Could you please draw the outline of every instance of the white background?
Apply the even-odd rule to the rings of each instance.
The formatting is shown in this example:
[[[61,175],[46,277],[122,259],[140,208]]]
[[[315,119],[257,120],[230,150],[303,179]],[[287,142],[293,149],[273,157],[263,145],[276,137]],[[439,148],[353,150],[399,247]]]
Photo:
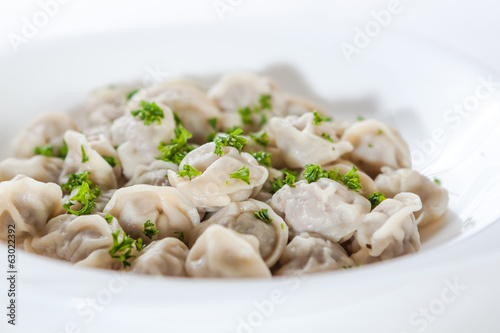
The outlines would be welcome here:
[[[369,20],[371,11],[386,8],[388,1],[312,1],[250,0],[234,1],[235,9],[220,20],[211,0],[199,1],[122,0],[118,1],[74,0],[60,7],[60,12],[36,35],[37,42],[62,36],[91,32],[162,24],[166,22],[187,22],[201,20],[216,21],[230,29],[232,22],[243,21],[250,25],[269,24],[299,26],[322,30],[332,18],[341,21],[343,28],[338,33],[344,36],[347,42],[352,41],[353,27],[362,25]],[[392,20],[391,28],[402,30],[446,46],[482,65],[493,72],[500,72],[500,44],[498,40],[500,33],[500,3],[492,0],[458,1],[446,0],[440,1],[402,0],[405,9]],[[400,286],[394,286],[395,299],[403,303],[415,289],[427,288],[437,295],[443,289],[445,280],[457,277],[468,288],[437,318],[430,321],[426,332],[447,332],[453,321],[454,332],[495,332],[500,326],[500,297],[498,283],[500,275],[500,261],[489,261],[485,264],[478,260],[478,265],[419,280]],[[14,52],[7,37],[9,33],[20,33],[24,18],[31,18],[41,8],[38,1],[4,1],[0,2],[0,54]],[[483,243],[496,241],[500,228],[497,226],[488,230],[488,234],[480,239],[472,240],[469,245],[472,252]],[[360,320],[377,306],[376,299],[359,306]],[[416,303],[426,306],[433,300],[423,295]],[[384,332],[382,323],[373,322],[374,331]],[[329,324],[325,322],[325,331],[334,332],[334,326],[326,329]],[[159,3],[164,10],[157,10]],[[1,91],[0,96],[9,92]],[[1,110],[2,114],[8,110]]]

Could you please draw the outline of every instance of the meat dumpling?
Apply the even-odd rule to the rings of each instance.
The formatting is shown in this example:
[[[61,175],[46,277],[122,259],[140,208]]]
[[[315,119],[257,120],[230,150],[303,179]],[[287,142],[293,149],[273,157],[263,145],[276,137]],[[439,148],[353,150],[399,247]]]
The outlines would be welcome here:
[[[327,128],[328,124],[319,126],[313,124],[314,116],[312,113],[307,113],[299,117],[297,116],[289,116],[285,118],[274,117],[270,121],[268,127],[268,134],[275,139],[277,146],[281,151],[284,161],[288,168],[301,168],[308,164],[317,164],[321,165],[330,163],[337,160],[344,154],[352,151],[353,147],[350,142],[343,140],[339,140],[333,130],[329,131],[323,127]],[[322,136],[323,132],[330,137],[333,142]]]
[[[68,146],[68,153],[64,161],[64,167],[60,179],[61,184],[66,182],[70,174],[76,174],[82,172],[90,172],[89,179],[102,190],[116,189],[118,187],[118,183],[114,169],[97,151],[93,149],[91,145],[87,140],[84,135],[74,131],[67,131],[64,138]]]
[[[179,177],[174,171],[168,171],[170,185],[175,187],[184,195],[189,199],[202,211],[215,211],[220,208],[226,206],[231,202],[242,201],[257,195],[268,177],[268,172],[266,168],[259,165],[253,156],[247,153],[239,153],[237,149],[232,147],[223,147],[223,155],[219,156],[214,153],[216,143],[210,142],[195,149],[187,154],[179,166],[179,169],[183,169],[184,165],[189,165],[203,174],[196,176],[189,180],[188,177]],[[231,178],[230,175],[243,168],[248,168],[249,172],[248,184],[241,179]]]
[[[15,138],[13,146],[15,157],[22,158],[28,158],[34,156],[34,148],[46,145],[52,145],[55,152],[63,146],[63,136],[67,130],[77,130],[77,127],[68,114],[64,113],[47,113],[37,118],[33,121]]]
[[[200,223],[200,216],[195,206],[188,200],[175,188],[146,185],[135,185],[128,187],[122,188],[116,191],[109,202],[104,209],[104,212],[116,217],[126,234],[135,239],[142,238],[145,244],[149,244],[153,240],[158,240],[168,237],[175,237],[177,232],[182,232],[188,237],[191,229]],[[151,238],[146,237],[142,231],[146,229],[144,225],[149,220],[159,232]]]
[[[138,110],[133,108],[127,110],[126,114],[114,121],[110,128],[111,138],[111,142],[114,146],[118,146],[117,151],[119,157],[122,164],[123,172],[128,180],[132,177],[136,168],[140,165],[148,165],[155,161],[160,154],[158,150],[158,145],[162,142],[169,143],[174,136],[175,121],[171,109],[159,102],[157,107],[160,107],[164,114],[164,118],[160,120],[161,124],[154,123],[149,125],[145,125],[144,121],[131,115],[130,111]]]
[[[283,216],[286,223],[290,229],[290,236],[293,237],[304,232],[316,233],[333,242],[339,242],[349,239],[357,229],[364,215],[370,212],[371,205],[368,200],[356,192],[333,180],[326,178],[322,178],[317,181],[309,184],[303,180],[296,183],[294,188],[286,185],[273,195],[270,205],[277,213]]]
[[[270,278],[271,274],[269,269],[259,254],[259,241],[255,236],[238,234],[237,232],[216,224],[211,226],[199,237],[190,251],[186,263],[186,270],[189,276],[201,278]]]
[[[420,239],[417,226],[413,212],[420,210],[422,206],[420,198],[416,194],[410,193],[400,193],[392,199],[387,199],[380,203],[372,212],[365,216],[355,235],[355,243],[353,247],[354,252],[351,257],[357,264],[363,264],[388,259],[415,252],[420,248]]]
[[[418,195],[422,202],[422,209],[414,213],[417,223],[420,227],[433,222],[442,217],[446,212],[449,199],[447,191],[438,184],[432,181],[415,170],[409,169],[405,169],[393,170],[389,168],[382,168],[382,173],[374,180],[380,192],[384,194],[387,198],[392,198],[397,194],[403,192],[410,192]]]
[[[50,182],[57,183],[63,168],[63,160],[55,157],[37,156],[32,156],[34,157],[24,159],[10,158],[4,160],[0,162],[0,182],[11,180],[19,174],[25,175],[38,181],[47,183]]]
[[[272,267],[278,260],[285,249],[288,239],[288,228],[282,218],[273,211],[271,207],[264,203],[252,199],[245,201],[231,203],[217,212],[206,221],[195,227],[191,233],[188,244],[192,247],[196,240],[212,225],[217,224],[236,231],[241,234],[253,235],[260,241],[259,250],[268,267]],[[265,209],[270,221],[266,222],[256,217],[255,213],[261,212]]]
[[[166,82],[139,90],[129,103],[129,108],[134,109],[140,108],[139,101],[144,101],[160,103],[167,106],[178,115],[183,125],[193,136],[192,141],[199,144],[204,143],[208,135],[213,131],[207,119],[214,118],[218,118],[221,113],[217,107],[207,96],[203,91],[191,83],[179,81]]]
[[[185,264],[189,251],[188,247],[181,241],[175,238],[169,237],[153,242],[147,246],[140,252],[138,257],[132,263],[130,270],[135,273],[151,275],[170,276],[182,277],[187,276],[185,268]]]
[[[301,275],[335,270],[347,267],[351,267],[355,265],[352,259],[350,259],[344,249],[338,244],[325,239],[304,233],[297,236],[287,245],[282,257],[279,259],[280,267],[275,275]]]
[[[52,183],[44,183],[36,181],[23,175],[19,175],[10,181],[0,182],[0,240],[7,242],[8,236],[9,225],[15,225],[16,246],[22,249],[24,240],[30,242],[32,238],[42,234],[45,224],[52,218],[61,214],[65,213],[61,201],[62,195],[62,191],[59,185]]]
[[[112,233],[122,229],[114,217],[110,224],[100,215],[88,215],[78,216],[66,214],[55,217],[48,222],[44,230],[44,236],[33,240],[32,246],[36,253],[49,257],[64,260],[80,266],[110,269],[119,269],[121,265],[120,261],[113,259],[109,253],[113,245],[113,238]],[[120,232],[118,239],[120,242],[124,235]]]
[[[344,158],[350,160],[360,167],[360,168],[374,179],[381,171],[381,167],[388,166],[395,169],[411,167],[410,151],[406,143],[397,130],[391,126],[382,122],[375,120],[365,120],[356,122],[345,131],[341,140],[347,140],[354,146],[354,150]]]

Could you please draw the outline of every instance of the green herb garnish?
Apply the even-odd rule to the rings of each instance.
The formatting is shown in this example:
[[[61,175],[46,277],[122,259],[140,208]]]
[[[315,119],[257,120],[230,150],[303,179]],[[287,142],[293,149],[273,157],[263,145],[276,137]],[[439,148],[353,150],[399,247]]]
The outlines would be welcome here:
[[[247,142],[245,138],[237,136],[243,132],[242,128],[238,128],[226,136],[220,136],[215,139],[215,148],[214,153],[219,156],[222,156],[224,153],[222,147],[228,146],[236,148],[240,153],[243,148]]]
[[[108,214],[106,214],[105,219],[108,224],[110,224],[113,220],[114,217]]]
[[[126,100],[129,101],[130,101],[130,100],[139,90],[140,89],[136,89],[131,91],[126,95]]]
[[[136,242],[134,239],[128,236],[124,232],[124,235],[121,241],[118,241],[118,238],[122,230],[118,230],[114,233],[112,233],[113,241],[113,245],[109,252],[112,258],[118,260],[122,263],[122,268],[125,269],[131,265],[128,260],[135,257],[131,253]]]
[[[296,186],[294,185],[298,180],[297,176],[297,172],[291,171],[287,169],[283,169],[281,170],[285,175],[284,179],[276,177],[271,182],[271,194],[273,194],[280,190],[284,185],[288,185],[293,188]]]
[[[84,145],[81,145],[81,149],[82,157],[81,163],[85,163],[89,161],[89,158],[85,151],[84,147],[82,146]]]
[[[149,238],[152,239],[153,237],[154,236],[159,233],[159,231],[155,226],[149,219],[148,221],[144,223],[144,230],[140,231]]]
[[[250,134],[251,139],[258,144],[263,146],[266,147],[267,147],[270,141],[268,137],[267,132],[263,132],[263,133],[259,135],[255,134]]]
[[[98,197],[95,193],[90,190],[89,184],[85,182],[79,188],[78,186],[78,191],[76,195],[69,199],[69,202],[63,205],[63,208],[67,210],[71,214],[79,216],[84,215],[91,215],[92,211],[96,204],[94,200]],[[77,211],[70,209],[77,202],[81,204],[81,209]]]
[[[376,192],[374,193],[369,195],[369,196],[368,200],[370,201],[372,210],[376,207],[383,201],[386,199],[384,195],[382,193]]]
[[[331,136],[325,133],[322,133],[321,136],[325,139],[331,142],[332,143],[334,143],[334,141],[331,137]]]
[[[257,161],[260,164],[267,167],[271,167],[271,153],[262,152],[257,152],[255,153],[251,151],[250,153]]]
[[[235,172],[231,174],[230,173],[230,178],[237,179],[239,179],[243,181],[247,184],[250,185],[249,177],[250,173],[249,168],[245,167],[247,166],[245,164],[244,166]]]
[[[270,218],[268,213],[268,209],[263,209],[259,212],[254,212],[255,217],[261,220],[266,223],[272,223],[273,219]]]
[[[357,193],[361,188],[361,182],[359,176],[357,172],[357,168],[353,166],[349,172],[344,175],[341,175],[338,170],[333,170],[327,171],[321,168],[321,166],[317,165],[307,164],[303,175],[306,180],[310,183],[315,182],[322,178],[326,178],[343,183],[347,187],[356,191]]]
[[[102,156],[105,161],[113,168],[117,165],[118,165],[118,163],[115,157],[111,156]]]
[[[192,151],[195,148],[186,142],[193,136],[181,125],[180,125],[174,129],[175,138],[171,140],[170,145],[163,142],[159,143],[158,150],[160,151],[161,155],[159,159],[179,165],[184,158],[188,152]]]
[[[321,123],[326,122],[331,122],[333,119],[330,117],[326,117],[320,116],[318,112],[316,111],[313,112],[314,115],[313,124],[317,126],[321,125]]]
[[[441,185],[441,181],[439,179],[435,178],[434,181],[436,184]]]
[[[143,123],[148,126],[154,123],[161,125],[161,121],[164,117],[164,111],[154,103],[150,103],[145,101],[140,102],[142,109],[130,112],[135,117],[137,117],[145,122]]]
[[[193,167],[187,164],[186,163],[183,167],[183,169],[178,172],[177,175],[181,177],[183,177],[188,176],[190,181],[191,181],[192,177],[194,177],[198,176],[202,174],[203,173],[197,170]]]
[[[34,148],[33,151],[35,155],[39,155],[48,157],[52,157],[53,155],[53,145],[52,145],[48,144],[50,145],[45,145],[37,147]]]
[[[173,233],[180,236],[179,237],[178,239],[182,242],[184,242],[185,238],[184,232],[182,231],[178,231]]]

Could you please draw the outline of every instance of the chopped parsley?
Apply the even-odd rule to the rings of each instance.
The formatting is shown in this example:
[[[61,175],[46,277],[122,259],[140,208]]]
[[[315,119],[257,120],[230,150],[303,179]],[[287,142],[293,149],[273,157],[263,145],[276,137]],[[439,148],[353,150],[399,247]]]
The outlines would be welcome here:
[[[179,116],[176,112],[173,112],[173,115],[176,126],[183,125],[182,122],[182,121]]]
[[[253,141],[262,146],[267,147],[270,141],[268,137],[267,132],[263,132],[263,133],[259,135],[255,134],[250,134],[250,137]]]
[[[260,126],[264,125],[267,121],[267,117],[264,111],[272,111],[272,96],[270,95],[263,94],[260,95],[258,104],[254,106],[249,106],[242,108],[240,108],[236,111],[240,114],[242,123],[244,125],[253,125],[254,123],[252,118],[253,114],[261,114],[261,119],[259,125]]]
[[[359,176],[357,168],[353,166],[349,172],[344,175],[341,175],[338,170],[333,170],[327,171],[321,168],[321,166],[317,165],[307,164],[303,175],[306,180],[310,183],[317,181],[321,178],[327,178],[343,183],[347,187],[356,191],[357,193],[361,188],[361,182]]]
[[[213,131],[210,133],[206,139],[207,142],[213,142],[218,132],[217,129],[217,124],[218,118],[214,117],[208,119],[208,122]]]
[[[177,175],[181,177],[183,177],[188,176],[190,181],[191,181],[192,177],[194,177],[198,176],[202,174],[203,173],[197,170],[193,167],[187,164],[186,163],[183,167],[183,169],[178,172]]]
[[[184,158],[188,152],[192,151],[195,148],[187,143],[187,142],[192,136],[181,124],[174,129],[175,138],[171,140],[170,145],[163,142],[159,143],[158,149],[162,155],[158,158],[161,160],[174,163],[179,165]]]
[[[34,148],[33,151],[35,155],[39,155],[48,157],[52,157],[53,155],[53,145],[52,145],[48,144],[50,145],[45,145],[37,147]]]
[[[129,101],[130,101],[130,100],[139,90],[140,89],[136,89],[131,91],[126,95],[126,100]]]
[[[362,121],[366,119],[362,116],[357,116],[357,120],[360,121]]]
[[[58,157],[65,159],[68,153],[69,149],[69,148],[65,140],[63,140],[63,145],[58,151]]]
[[[441,185],[441,181],[439,179],[435,178],[434,181],[436,184]]]
[[[161,121],[164,117],[164,111],[154,103],[150,103],[145,101],[140,102],[142,108],[135,111],[131,111],[131,114],[135,117],[137,117],[145,122],[143,123],[148,126],[154,123],[161,125]]]
[[[383,201],[386,199],[384,195],[382,193],[376,192],[374,193],[369,195],[369,196],[368,200],[370,201],[372,210],[376,207]]]
[[[81,163],[85,163],[89,161],[89,158],[85,151],[84,147],[82,146],[84,145],[81,145],[81,149],[82,157]]]
[[[78,186],[78,191],[76,195],[69,199],[69,202],[63,205],[63,208],[67,210],[71,214],[79,216],[84,215],[91,215],[92,211],[96,204],[94,200],[99,197],[93,192],[91,190],[88,183],[84,182],[79,188]],[[72,210],[71,208],[77,202],[81,204],[80,210]]]
[[[220,136],[215,139],[215,148],[214,153],[219,156],[222,156],[224,153],[221,147],[230,146],[236,148],[240,152],[246,144],[247,140],[243,137],[237,136],[243,132],[242,128],[238,128],[226,136]]]
[[[326,117],[320,116],[318,112],[316,111],[313,112],[314,115],[313,124],[317,126],[321,125],[321,123],[326,122],[331,122],[333,119],[330,117]]]
[[[263,209],[259,212],[254,212],[255,217],[261,220],[266,223],[272,223],[273,219],[270,218],[268,213],[268,209]]]
[[[291,171],[287,169],[283,169],[281,170],[285,175],[284,179],[278,177],[274,178],[271,182],[271,194],[273,194],[280,190],[284,185],[288,185],[293,188],[296,186],[294,185],[298,180],[297,176],[297,172]]]
[[[112,233],[113,241],[113,245],[109,252],[112,258],[117,260],[121,262],[123,270],[131,265],[128,260],[136,257],[131,254],[134,245],[136,245],[136,241],[132,238],[128,236],[124,233],[124,235],[121,241],[118,241],[118,238],[122,230],[118,230],[114,233]]]
[[[331,136],[325,133],[322,133],[321,136],[325,139],[331,142],[332,143],[334,143],[334,141],[331,137]]]
[[[272,166],[271,161],[271,153],[262,152],[257,152],[255,153],[251,151],[250,153],[257,161],[260,164],[267,167],[271,167]]]
[[[159,233],[159,229],[155,228],[154,222],[153,224],[149,219],[148,221],[144,223],[144,230],[141,231],[144,235],[151,239],[157,234]]]
[[[115,157],[111,156],[102,156],[105,161],[113,168],[117,165],[118,165],[118,163]]]
[[[92,183],[89,178],[90,172],[82,172],[75,174],[73,174],[69,175],[68,181],[64,184],[61,185],[61,188],[70,192],[86,183],[88,184],[90,189],[95,193],[97,197],[100,196],[101,192],[98,186]]]
[[[108,214],[106,214],[105,219],[108,224],[110,224],[113,220],[114,217]]]
[[[184,232],[182,231],[178,231],[173,233],[176,235],[179,235],[179,238],[178,239],[182,242],[184,242],[185,238]]]
[[[135,244],[138,251],[139,252],[141,252],[146,246],[147,245],[143,243],[143,239],[141,238],[139,238],[136,242],[136,244]]]
[[[369,143],[371,144],[368,144],[368,147],[371,148],[373,147],[373,144]]]
[[[381,135],[385,133],[381,130],[383,129],[378,129],[378,134]]]
[[[235,172],[231,174],[230,173],[230,178],[237,179],[239,179],[243,181],[247,184],[250,185],[249,177],[250,173],[249,168],[245,167],[247,166],[245,164],[244,166]]]
[[[284,230],[284,225],[285,224],[281,223],[281,229]]]
[[[240,115],[242,124],[247,125],[253,125],[254,123],[252,119],[252,111],[249,106],[244,108],[241,108],[237,111]]]

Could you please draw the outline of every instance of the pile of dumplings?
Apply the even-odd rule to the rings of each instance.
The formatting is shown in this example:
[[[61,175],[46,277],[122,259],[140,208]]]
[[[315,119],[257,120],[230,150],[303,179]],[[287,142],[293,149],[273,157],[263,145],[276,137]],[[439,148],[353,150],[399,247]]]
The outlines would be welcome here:
[[[78,116],[85,116],[85,122],[76,120],[65,113],[44,114],[26,127],[14,141],[14,156],[0,162],[0,240],[7,242],[7,226],[15,224],[17,248],[80,266],[129,271],[148,275],[209,278],[265,278],[339,270],[389,259],[418,251],[420,246],[419,228],[439,220],[447,211],[448,193],[440,184],[412,170],[408,146],[394,127],[376,120],[338,119],[310,102],[280,90],[270,78],[250,73],[226,75],[206,91],[187,81],[170,81],[147,87],[119,86],[102,88],[92,92]],[[81,215],[70,214],[64,206],[75,194],[62,188],[70,176],[83,171],[99,189],[100,193],[91,212]],[[179,123],[193,136],[188,141],[191,148],[178,164],[160,158],[159,144],[174,142]],[[336,170],[343,176],[355,167],[361,184],[361,189],[350,189],[342,182],[325,177],[310,182],[302,176],[306,165],[316,165],[327,171]],[[223,146],[221,155],[215,154],[216,143],[206,137],[226,137],[235,127],[244,130],[239,136],[246,139],[245,147]],[[141,108],[143,102],[153,103],[165,113],[161,121],[149,124],[131,113]],[[142,243],[127,252],[127,266],[110,253],[115,244],[126,238]],[[50,146],[53,152],[66,148],[65,157],[36,154],[36,147]],[[272,182],[284,179],[285,172],[296,172],[297,179],[276,189]],[[266,110],[243,115],[241,109],[253,110],[266,95],[269,103]],[[258,162],[255,152],[270,154],[270,166]],[[368,198],[375,193],[381,193],[386,198],[374,207]],[[243,168],[248,169],[248,181],[230,176]],[[178,173],[187,165],[199,172],[191,177]],[[148,238],[144,232],[147,221],[157,233]],[[259,212],[267,212],[266,220],[258,217]]]

